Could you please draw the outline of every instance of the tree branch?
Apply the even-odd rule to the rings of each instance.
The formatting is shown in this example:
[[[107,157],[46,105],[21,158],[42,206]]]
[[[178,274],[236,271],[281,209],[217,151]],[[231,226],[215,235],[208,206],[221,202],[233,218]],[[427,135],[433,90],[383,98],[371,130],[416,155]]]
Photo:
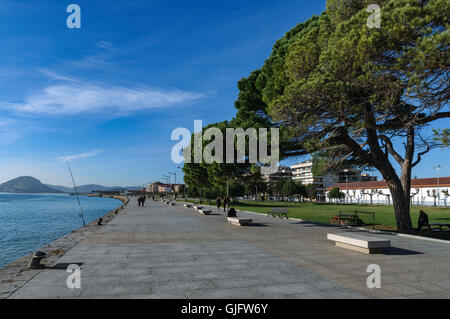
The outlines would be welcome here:
[[[402,165],[404,161],[404,160],[395,150],[391,141],[387,136],[383,135],[379,135],[379,137],[385,144],[387,150],[394,158],[398,163]]]
[[[366,151],[354,140],[350,137],[346,131],[342,130],[340,136],[342,143],[345,145],[353,152],[363,160],[363,161],[372,166],[376,166],[377,165],[377,161],[375,157],[371,154]]]
[[[422,156],[429,152],[432,148],[422,137],[419,133],[419,136],[426,147],[427,148],[423,151],[418,153],[416,161],[412,164],[412,167],[414,167],[418,164],[419,164],[422,158]]]
[[[433,114],[420,119],[414,120],[412,124],[415,125],[423,125],[439,119],[445,118],[449,118],[450,116],[450,112],[442,112],[434,114]],[[395,123],[385,123],[377,125],[376,124],[376,129],[385,130],[387,130],[392,129],[392,130],[404,128],[406,127],[406,123],[401,122],[397,122]]]

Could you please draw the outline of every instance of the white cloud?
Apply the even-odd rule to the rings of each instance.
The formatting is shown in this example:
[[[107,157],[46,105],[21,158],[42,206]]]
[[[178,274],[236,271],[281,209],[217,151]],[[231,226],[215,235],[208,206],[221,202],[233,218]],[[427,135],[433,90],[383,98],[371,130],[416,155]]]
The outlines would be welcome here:
[[[116,63],[109,62],[107,59],[107,54],[103,53],[101,53],[90,56],[83,57],[81,60],[71,61],[70,64],[71,66],[77,69],[110,69],[114,67]]]
[[[18,124],[15,120],[8,118],[0,118],[0,145],[11,144],[21,137],[21,135],[19,132]]]
[[[96,46],[100,48],[107,49],[111,47],[113,45],[110,42],[102,40],[102,41],[97,42],[96,45]]]
[[[38,68],[37,70],[47,76],[53,79],[57,80],[73,82],[79,83],[81,81],[76,80],[76,79],[58,74],[43,68]]]
[[[0,108],[10,111],[21,113],[61,115],[71,115],[83,113],[95,113],[104,112],[124,114],[136,111],[172,106],[196,100],[202,98],[203,94],[196,93],[178,90],[165,90],[146,87],[147,86],[131,88],[116,86],[103,86],[87,84],[73,83],[48,86],[41,91],[26,98],[24,103],[18,103],[0,102]]]
[[[57,160],[60,161],[65,162],[65,160],[70,161],[83,158],[93,157],[102,152],[101,150],[95,150],[95,151],[84,153],[77,154],[73,155],[65,156],[58,157]]]

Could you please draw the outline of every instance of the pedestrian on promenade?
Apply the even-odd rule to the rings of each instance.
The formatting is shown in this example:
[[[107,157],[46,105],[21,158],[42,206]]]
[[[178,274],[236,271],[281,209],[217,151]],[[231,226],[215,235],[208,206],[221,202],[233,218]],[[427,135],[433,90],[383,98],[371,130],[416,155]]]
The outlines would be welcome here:
[[[143,208],[146,200],[146,196],[144,196],[146,195],[142,196],[142,201],[141,199],[142,206]]]
[[[140,207],[141,207],[142,200],[142,196],[139,196],[137,200],[139,208]]]
[[[226,213],[227,206],[229,209],[230,201],[228,197],[227,197],[225,197],[223,201],[224,210]]]
[[[220,210],[221,202],[221,201],[220,197],[217,197],[216,201],[218,210]]]

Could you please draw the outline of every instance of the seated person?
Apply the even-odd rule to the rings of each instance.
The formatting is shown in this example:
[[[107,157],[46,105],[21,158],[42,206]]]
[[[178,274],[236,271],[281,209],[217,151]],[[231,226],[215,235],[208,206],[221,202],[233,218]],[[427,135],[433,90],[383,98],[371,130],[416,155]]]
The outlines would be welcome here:
[[[227,217],[237,217],[237,216],[236,212],[234,208],[232,208],[228,210]]]
[[[418,231],[420,231],[424,226],[428,226],[429,222],[429,220],[427,215],[422,209],[420,212],[418,223]]]

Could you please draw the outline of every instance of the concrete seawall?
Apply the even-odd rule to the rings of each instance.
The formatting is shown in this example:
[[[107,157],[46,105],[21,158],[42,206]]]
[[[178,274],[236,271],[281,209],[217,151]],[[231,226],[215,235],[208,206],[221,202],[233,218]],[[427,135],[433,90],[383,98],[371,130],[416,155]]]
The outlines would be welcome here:
[[[0,269],[0,299],[6,298],[43,270],[26,270],[27,266],[34,252],[33,252],[11,263]],[[86,225],[86,227],[82,227],[71,232],[62,237],[57,239],[42,247],[35,251],[44,251],[48,255],[42,263],[42,264],[49,265],[62,256],[71,248],[82,240],[102,227],[97,225],[97,220],[94,220]],[[110,211],[101,217],[103,220],[103,224],[106,224],[112,220],[119,212],[125,208],[129,201],[129,198],[122,196],[113,196],[99,195],[95,197],[111,198],[119,200],[123,203],[116,208]]]

